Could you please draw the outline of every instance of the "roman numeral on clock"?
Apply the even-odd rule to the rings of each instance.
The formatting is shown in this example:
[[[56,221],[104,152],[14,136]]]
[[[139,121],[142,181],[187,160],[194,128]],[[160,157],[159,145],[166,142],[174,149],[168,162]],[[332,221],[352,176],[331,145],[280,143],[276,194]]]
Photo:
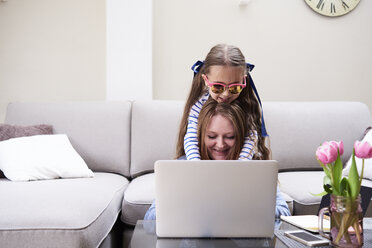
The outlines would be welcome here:
[[[361,0],[304,0],[305,3],[315,12],[324,16],[333,17],[337,17],[342,16],[351,12],[359,4]]]
[[[349,9],[349,7],[343,0],[342,2],[342,6],[344,7],[345,11],[348,9]]]
[[[322,10],[324,6],[324,0],[319,0],[319,1],[316,7],[317,7],[317,8]]]
[[[331,13],[336,13],[336,11],[335,4],[333,3],[331,3]]]

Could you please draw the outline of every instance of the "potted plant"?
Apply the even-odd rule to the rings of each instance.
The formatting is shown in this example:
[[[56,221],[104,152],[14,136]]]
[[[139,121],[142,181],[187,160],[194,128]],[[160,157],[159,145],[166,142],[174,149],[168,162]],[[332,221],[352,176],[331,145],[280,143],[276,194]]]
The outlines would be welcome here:
[[[331,201],[328,209],[322,209],[320,214],[321,219],[325,211],[330,212],[331,222],[331,228],[329,237],[321,231],[320,233],[331,240],[333,245],[340,247],[361,247],[363,244],[363,214],[360,203],[360,191],[364,170],[364,159],[372,158],[372,146],[367,142],[356,141],[353,148],[351,164],[348,177],[342,177],[343,164],[340,157],[344,151],[344,146],[342,141],[338,142],[334,141],[328,141],[319,146],[316,152],[316,156],[319,163],[322,167],[325,173],[323,184],[324,192],[317,195],[330,194]],[[362,159],[362,166],[360,176],[358,173],[355,156]]]

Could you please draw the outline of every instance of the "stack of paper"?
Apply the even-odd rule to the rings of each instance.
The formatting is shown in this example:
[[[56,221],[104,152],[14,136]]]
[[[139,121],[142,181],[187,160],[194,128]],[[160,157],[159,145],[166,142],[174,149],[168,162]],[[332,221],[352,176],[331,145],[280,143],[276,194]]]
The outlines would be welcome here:
[[[313,232],[319,232],[318,227],[318,216],[316,215],[299,215],[295,216],[281,216],[281,219],[291,224],[303,229]],[[323,231],[325,232],[329,232],[330,228],[330,222],[328,218],[327,220],[325,215],[324,217],[323,222]]]

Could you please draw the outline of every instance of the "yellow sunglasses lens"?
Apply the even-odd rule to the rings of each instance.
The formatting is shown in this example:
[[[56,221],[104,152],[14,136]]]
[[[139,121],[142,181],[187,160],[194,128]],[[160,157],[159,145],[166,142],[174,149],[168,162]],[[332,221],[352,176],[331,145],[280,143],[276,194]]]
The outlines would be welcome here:
[[[237,94],[241,92],[243,88],[243,87],[239,85],[237,85],[229,87],[229,92],[232,94]]]
[[[222,85],[215,84],[217,85],[212,85],[211,87],[211,91],[216,94],[220,94],[224,92],[225,91],[225,87]]]

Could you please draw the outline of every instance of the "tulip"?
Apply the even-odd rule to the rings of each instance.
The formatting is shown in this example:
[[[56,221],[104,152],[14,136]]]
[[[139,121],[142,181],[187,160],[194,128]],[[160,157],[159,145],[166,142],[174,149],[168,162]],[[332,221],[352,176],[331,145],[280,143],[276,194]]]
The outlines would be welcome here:
[[[344,148],[343,141],[338,142],[334,141],[328,141],[330,142],[325,142],[322,144],[327,143],[328,143],[328,144],[333,146],[334,148],[338,149],[340,156],[342,156],[344,152]]]
[[[362,159],[367,159],[372,158],[372,146],[368,143],[370,142],[365,141],[365,142],[356,141],[354,144],[355,156]]]
[[[335,142],[333,144],[329,142],[325,142],[317,149],[316,153],[317,159],[323,163],[324,164],[328,164],[333,162],[336,161],[338,154],[338,147],[337,142]],[[342,152],[343,150],[343,143],[342,145]]]

